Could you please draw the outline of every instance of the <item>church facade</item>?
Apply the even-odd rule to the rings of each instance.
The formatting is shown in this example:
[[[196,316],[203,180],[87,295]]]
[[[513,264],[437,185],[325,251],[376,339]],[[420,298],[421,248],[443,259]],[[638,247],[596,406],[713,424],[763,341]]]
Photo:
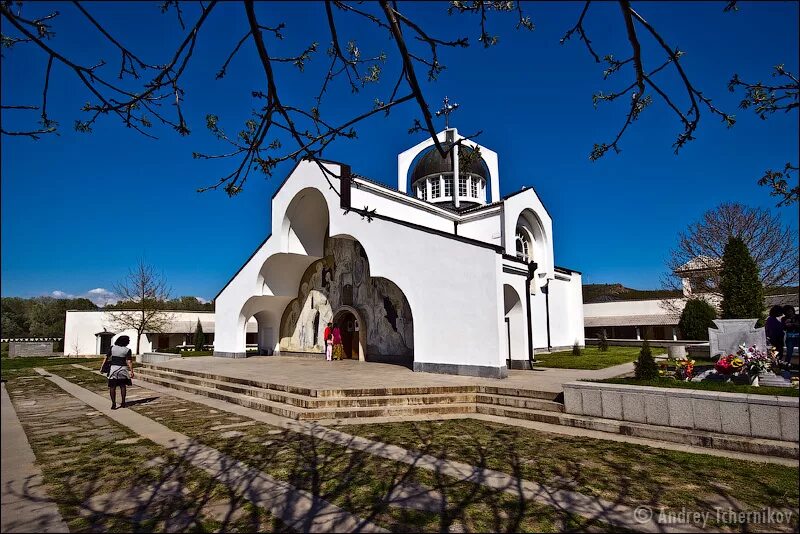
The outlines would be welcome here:
[[[347,164],[301,160],[272,197],[272,232],[215,298],[215,356],[245,357],[247,323],[254,317],[258,325],[257,345],[261,354],[321,353],[324,349],[323,330],[330,321],[340,327],[346,357],[364,361],[398,363],[418,371],[504,378],[508,368],[529,368],[537,350],[585,344],[580,272],[556,266],[553,255],[553,222],[532,187],[501,198],[498,154],[460,136],[455,129],[447,128],[437,138],[451,152],[443,158],[431,138],[398,155],[397,189],[351,174]]]

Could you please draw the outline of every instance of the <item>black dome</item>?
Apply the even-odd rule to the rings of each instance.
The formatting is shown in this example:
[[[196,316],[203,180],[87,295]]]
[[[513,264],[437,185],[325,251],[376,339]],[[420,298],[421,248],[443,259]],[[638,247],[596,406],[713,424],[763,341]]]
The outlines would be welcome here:
[[[446,157],[442,158],[435,145],[420,159],[414,168],[411,178],[411,184],[426,176],[438,174],[453,173],[452,156],[452,152],[448,152]],[[484,162],[482,158],[473,158],[465,168],[459,168],[460,174],[474,174],[479,176],[486,180],[487,173]],[[461,145],[458,150],[472,153],[474,149]]]

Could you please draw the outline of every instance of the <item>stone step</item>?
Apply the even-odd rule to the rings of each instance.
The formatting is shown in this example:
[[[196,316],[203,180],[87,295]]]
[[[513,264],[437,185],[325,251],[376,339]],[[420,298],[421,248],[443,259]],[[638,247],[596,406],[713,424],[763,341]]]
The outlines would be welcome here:
[[[431,414],[454,414],[475,413],[475,402],[468,402],[464,403],[452,402],[440,404],[418,405],[336,408],[324,408],[308,409],[259,398],[246,394],[225,391],[212,387],[194,384],[153,375],[147,375],[142,378],[148,382],[186,392],[198,394],[217,399],[268,412],[283,417],[302,420],[339,419],[351,419],[371,417],[400,417],[408,415]]]
[[[141,364],[140,370],[149,369],[159,370],[177,374],[209,379],[266,389],[280,391],[313,397],[353,397],[376,396],[438,394],[455,393],[477,393],[480,386],[472,385],[444,386],[371,388],[331,389],[321,389],[309,388],[285,384],[280,384],[257,380],[233,377],[217,374],[191,370],[170,368],[149,364]]]
[[[476,403],[507,407],[556,412],[564,412],[564,404],[536,398],[511,396],[507,395],[487,394],[480,393],[476,395]]]
[[[497,386],[493,386],[479,385],[479,393],[494,395],[500,395],[514,397],[522,397],[540,399],[550,401],[557,401],[564,397],[562,392],[543,391]]]
[[[476,413],[518,419],[554,424],[562,424],[560,412],[548,410],[537,410],[522,408],[518,408],[493,404],[478,403],[476,406]]]
[[[285,403],[293,406],[310,409],[359,408],[440,404],[464,403],[475,402],[476,394],[472,393],[467,393],[412,395],[368,396],[359,398],[353,397],[311,397],[285,392],[241,385],[213,379],[201,378],[154,369],[140,370],[139,375],[145,378],[153,376],[175,381],[218,389],[230,392],[243,394],[270,401]]]

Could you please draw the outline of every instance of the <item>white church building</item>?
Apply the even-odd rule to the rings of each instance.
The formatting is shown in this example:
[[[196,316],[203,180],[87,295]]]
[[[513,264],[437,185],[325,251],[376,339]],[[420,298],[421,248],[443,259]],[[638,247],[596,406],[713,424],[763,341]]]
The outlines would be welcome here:
[[[508,368],[529,368],[537,349],[560,348],[584,344],[581,273],[555,265],[553,221],[532,187],[501,197],[498,154],[459,135],[456,129],[448,128],[438,134],[438,141],[453,152],[443,159],[431,138],[398,155],[397,189],[351,174],[348,164],[300,160],[272,197],[272,231],[215,298],[215,356],[246,357],[247,321],[256,318],[258,351],[263,354],[322,353],[324,329],[329,321],[340,327],[346,356],[363,361],[400,363],[418,371],[505,378]]]

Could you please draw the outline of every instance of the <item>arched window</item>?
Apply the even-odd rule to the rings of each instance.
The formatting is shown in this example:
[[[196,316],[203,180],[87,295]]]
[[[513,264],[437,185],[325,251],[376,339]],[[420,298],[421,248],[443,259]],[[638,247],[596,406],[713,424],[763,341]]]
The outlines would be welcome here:
[[[523,228],[517,228],[516,235],[516,257],[528,263],[531,259],[531,244],[529,235]]]

